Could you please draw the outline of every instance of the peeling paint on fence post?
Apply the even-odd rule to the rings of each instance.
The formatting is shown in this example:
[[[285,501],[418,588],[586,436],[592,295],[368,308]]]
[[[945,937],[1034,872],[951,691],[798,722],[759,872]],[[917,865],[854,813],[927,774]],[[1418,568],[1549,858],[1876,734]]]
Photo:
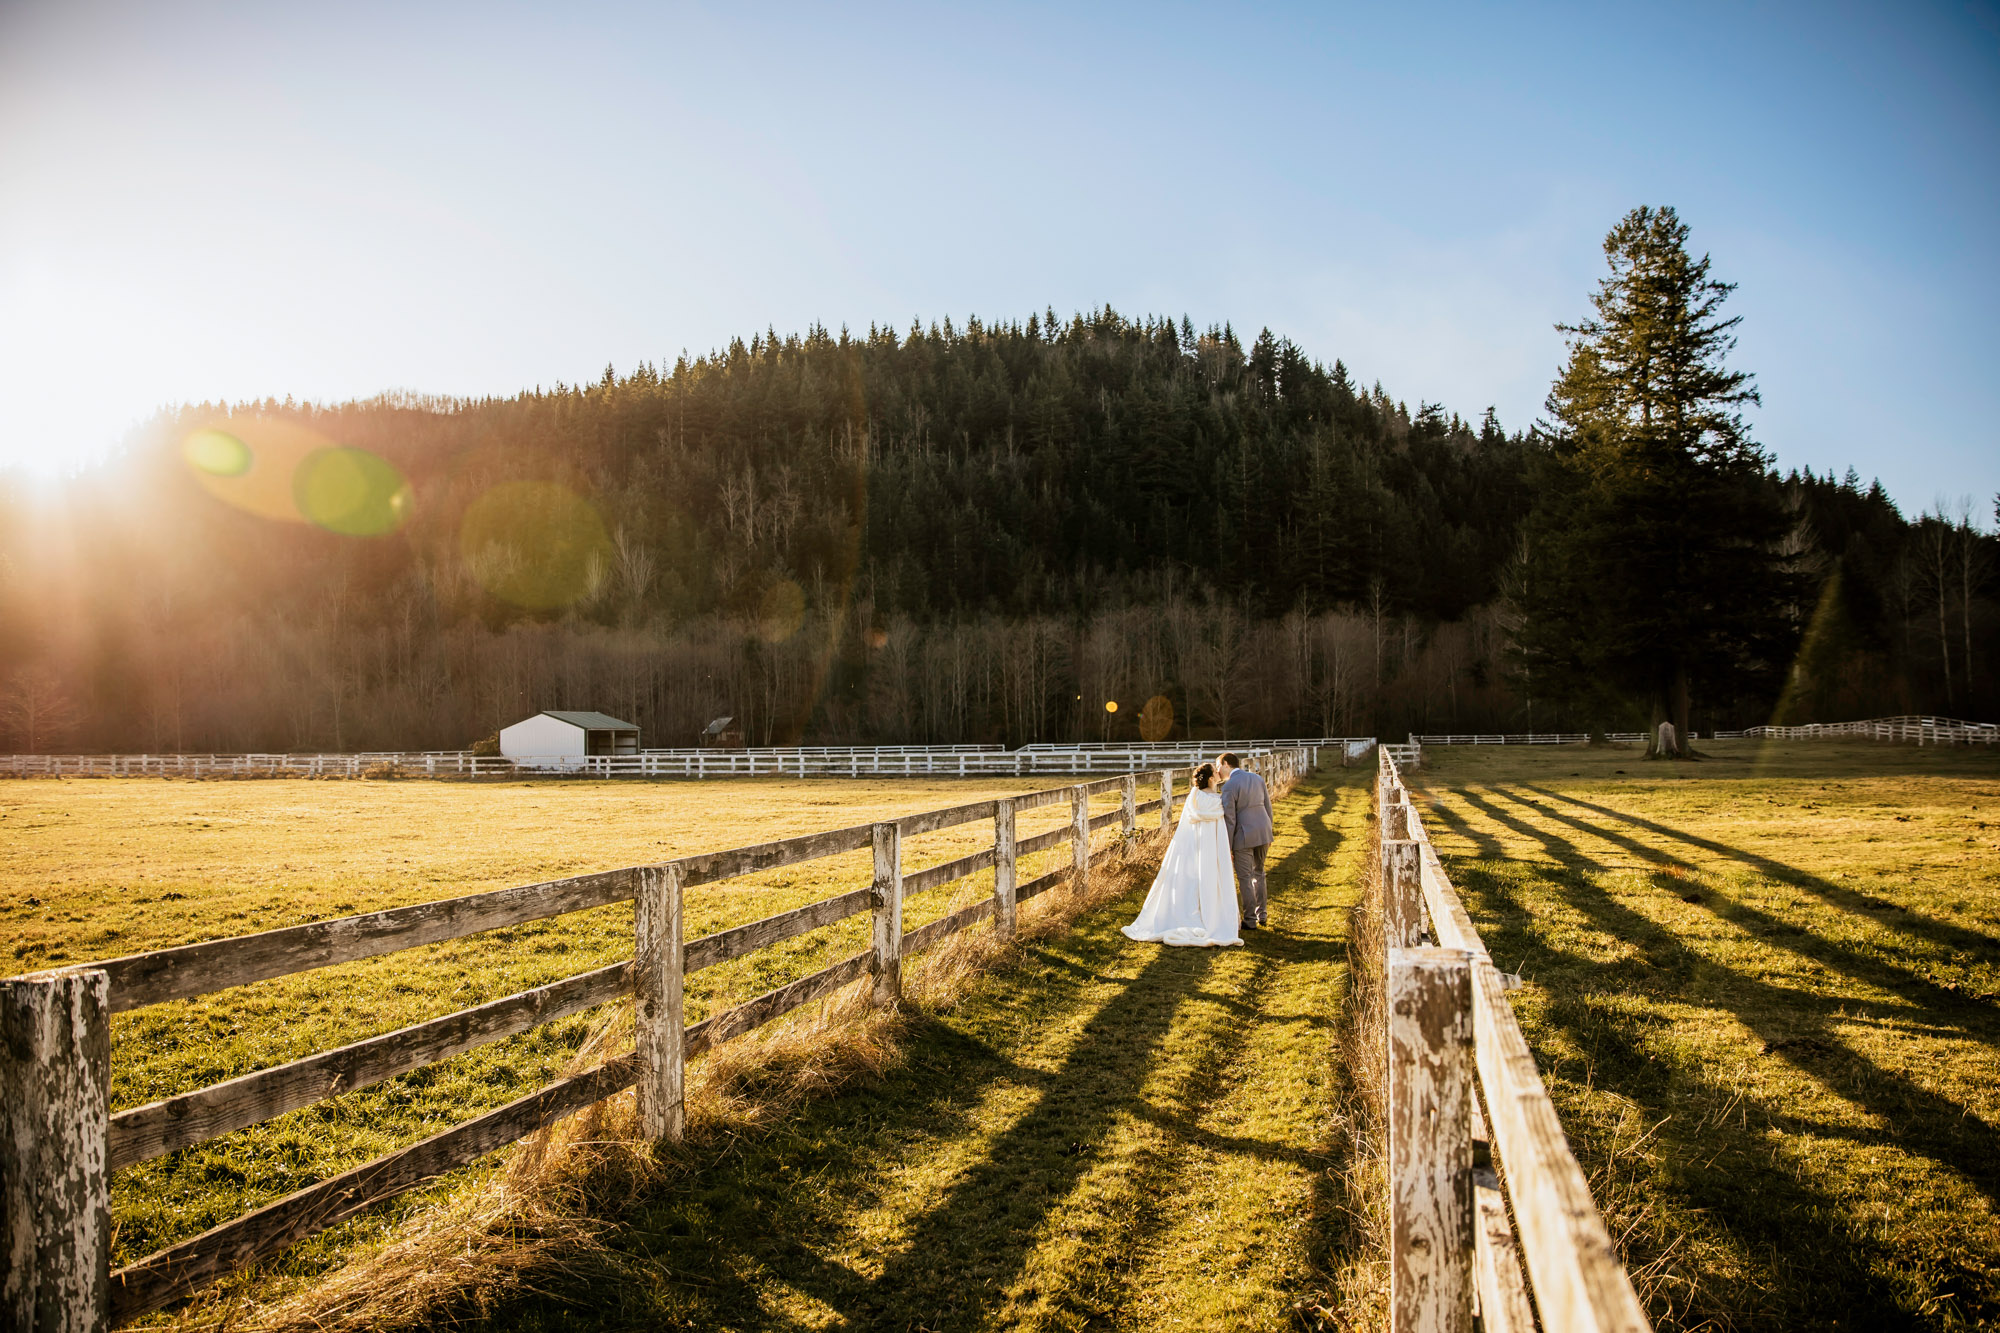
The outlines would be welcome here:
[[[1171,833],[1173,826],[1173,769],[1161,770],[1160,779],[1161,802],[1160,825],[1162,833]]]
[[[0,1247],[0,1325],[33,1333],[96,1333],[107,1326],[110,1225],[108,1180],[109,984],[106,972],[94,970],[0,981]]]
[[[995,864],[996,934],[1002,942],[1013,939],[1016,927],[1017,854],[1016,849],[1016,827],[1014,803],[1010,798],[1001,798],[995,801],[996,857]]]
[[[1411,838],[1409,822],[1409,807],[1406,801],[1398,797],[1387,802],[1383,808],[1382,831],[1381,835],[1384,840],[1405,840]]]
[[[1136,833],[1136,775],[1128,774],[1123,780],[1121,792],[1122,802],[1122,833],[1129,838]]]
[[[1387,961],[1388,1129],[1391,1242],[1391,1333],[1470,1333],[1473,1326],[1474,1223],[1472,1166],[1473,1028],[1470,955],[1463,950],[1391,948]]]
[[[641,868],[636,898],[636,989],[637,1049],[641,1065],[638,1083],[638,1101],[643,1130],[649,1139],[677,1142],[683,1137],[685,1122],[684,948],[681,879],[678,863]]]
[[[1088,785],[1079,784],[1071,788],[1073,861],[1073,875],[1076,888],[1080,890],[1087,887],[1090,845]]]
[[[1407,840],[1390,840],[1386,838],[1381,842],[1380,872],[1383,892],[1383,927],[1388,948],[1415,948],[1421,941],[1421,868],[1419,843]]]
[[[900,864],[900,826],[893,821],[873,825],[874,871],[872,921],[873,960],[873,1002],[883,1007],[898,1002],[901,994],[900,964],[901,960],[903,888]]]

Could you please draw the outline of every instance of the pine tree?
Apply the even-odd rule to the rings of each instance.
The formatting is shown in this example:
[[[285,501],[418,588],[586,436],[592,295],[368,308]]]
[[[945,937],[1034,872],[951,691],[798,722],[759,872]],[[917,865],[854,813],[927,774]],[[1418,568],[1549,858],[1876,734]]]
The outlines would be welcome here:
[[[1645,704],[1654,720],[1675,723],[1674,753],[1684,755],[1694,696],[1715,704],[1755,688],[1768,689],[1797,629],[1782,614],[1791,575],[1776,547],[1789,522],[1778,502],[1763,453],[1750,437],[1741,410],[1760,401],[1749,374],[1725,366],[1740,318],[1719,313],[1734,286],[1711,277],[1710,260],[1687,252],[1688,229],[1671,208],[1641,207],[1630,212],[1605,238],[1609,274],[1592,298],[1593,317],[1559,330],[1567,336],[1570,356],[1547,398],[1536,506],[1527,526],[1525,566],[1514,597],[1523,615],[1521,655],[1540,688],[1576,696],[1606,694]]]

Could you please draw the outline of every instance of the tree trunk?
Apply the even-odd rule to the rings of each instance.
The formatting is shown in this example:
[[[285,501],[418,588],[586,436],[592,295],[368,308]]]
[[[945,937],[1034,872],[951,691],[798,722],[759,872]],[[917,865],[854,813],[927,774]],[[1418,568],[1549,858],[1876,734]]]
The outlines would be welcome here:
[[[1691,696],[1687,672],[1684,664],[1676,667],[1673,687],[1672,704],[1672,719],[1674,723],[1674,758],[1692,758],[1690,739]]]

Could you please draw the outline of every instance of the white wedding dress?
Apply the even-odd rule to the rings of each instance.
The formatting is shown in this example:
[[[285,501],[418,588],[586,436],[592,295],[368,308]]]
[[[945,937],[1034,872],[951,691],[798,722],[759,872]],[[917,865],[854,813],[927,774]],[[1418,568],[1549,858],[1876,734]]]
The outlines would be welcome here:
[[[1189,794],[1159,871],[1137,918],[1122,931],[1134,940],[1185,946],[1240,946],[1240,912],[1221,799],[1216,792],[1197,789]]]

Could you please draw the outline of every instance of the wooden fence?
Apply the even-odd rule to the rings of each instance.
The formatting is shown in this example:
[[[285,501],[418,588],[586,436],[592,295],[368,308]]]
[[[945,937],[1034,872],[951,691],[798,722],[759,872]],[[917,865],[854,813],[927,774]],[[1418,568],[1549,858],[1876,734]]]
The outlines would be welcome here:
[[[91,1333],[152,1312],[214,1280],[636,1084],[644,1132],[670,1141],[682,1136],[684,1067],[692,1057],[866,977],[877,1005],[899,998],[902,959],[990,917],[1002,939],[1012,935],[1018,903],[1090,872],[1092,831],[1116,825],[1127,836],[1152,811],[1170,828],[1176,768],[1143,775],[1160,796],[1139,802],[1139,773],[915,814],[890,821],[129,956],[0,981],[0,1326],[44,1333]],[[109,1114],[111,1014],[628,900],[635,901],[633,959],[161,1101]],[[462,1053],[627,995],[636,1000],[635,1050],[110,1272],[110,1173]],[[687,888],[872,848],[875,868],[870,886],[691,940],[682,939],[682,895]],[[871,913],[871,947],[691,1025],[683,1020],[685,976],[863,913]],[[901,844],[910,837],[990,818],[994,845],[948,862],[905,872]],[[901,926],[908,897],[992,869],[993,895],[908,932]],[[1246,760],[1280,793],[1310,767],[1309,752],[1290,748]],[[1017,838],[1017,815],[1067,800],[1071,818],[1048,832]],[[1070,866],[1017,884],[1018,858],[1070,845]],[[1090,816],[1090,797],[1118,792],[1119,808]]]
[[[1386,745],[1378,761],[1377,803],[1387,956],[1386,974],[1392,1330],[1470,1333],[1520,1333],[1536,1328],[1581,1333],[1644,1331],[1650,1326],[1569,1145],[1505,992],[1519,983],[1496,968],[1442,866]]]
[[[1922,745],[2000,744],[2000,725],[1928,716],[1908,715],[1841,723],[1792,726],[1760,726],[1741,731],[1719,731],[1713,734],[1718,738],[1825,739],[1850,738],[1910,743]]]
[[[463,751],[332,754],[144,755],[0,755],[0,777],[266,777],[357,778],[373,776],[434,777],[726,778],[764,776],[835,777],[1088,775],[1191,764],[1226,748],[1249,754],[1303,749],[1315,767],[1322,751],[1335,746],[1343,764],[1366,753],[1374,739],[1337,737],[1285,742],[1257,741],[1142,746],[1122,745],[1032,746],[1010,752],[997,747],[917,746],[651,750],[624,756],[488,757]]]

